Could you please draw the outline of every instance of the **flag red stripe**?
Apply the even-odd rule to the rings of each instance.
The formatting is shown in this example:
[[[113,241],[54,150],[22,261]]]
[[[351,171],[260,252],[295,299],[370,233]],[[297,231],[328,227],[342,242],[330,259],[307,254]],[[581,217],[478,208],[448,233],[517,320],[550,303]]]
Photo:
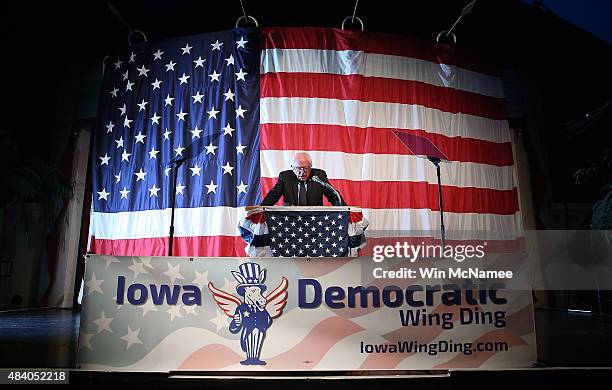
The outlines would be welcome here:
[[[354,181],[339,179],[333,179],[329,182],[341,193],[347,204],[365,208],[378,209],[429,209],[439,212],[438,191],[437,184],[431,184],[423,182],[402,182]],[[444,211],[458,213],[480,213],[509,215],[514,214],[519,210],[518,199],[516,189],[508,190],[496,190],[484,188],[463,188],[451,186],[443,186],[442,191],[444,206]],[[276,182],[276,178],[262,178],[262,194],[266,194]]]
[[[302,369],[313,369],[333,346],[343,339],[351,335],[363,330],[363,328],[352,321],[338,316],[334,316],[323,320],[316,324],[304,338],[297,344],[290,349],[268,359],[266,368],[271,369],[286,369],[296,367],[302,367]]]
[[[237,236],[195,236],[191,237],[177,237],[174,239],[173,252],[173,256],[223,257],[242,257],[246,256],[245,247],[245,243],[241,237]],[[167,256],[168,252],[168,237],[132,239],[120,239],[116,240],[104,239],[98,239],[92,237],[90,250],[92,253],[109,255],[124,256]]]
[[[211,370],[211,371],[223,369],[223,368],[234,364],[238,364],[243,358],[243,356],[238,354],[225,345],[217,344],[208,344],[189,355],[177,368],[180,370]]]
[[[451,113],[461,113],[499,120],[507,118],[504,99],[482,95],[471,92],[437,86],[417,81],[375,77],[365,77],[361,75],[345,75],[318,73],[267,73],[260,76],[261,97],[311,97],[335,99],[394,103],[418,105]]]
[[[351,126],[313,124],[277,124],[268,123],[260,125],[260,150],[305,150],[336,151],[361,154],[369,153],[379,154],[413,155],[408,149],[394,134],[390,129],[376,128],[363,128]],[[455,137],[449,137],[438,134],[428,133],[423,130],[401,130],[406,133],[418,135],[427,138],[435,145],[452,161],[480,163],[499,166],[509,166],[513,164],[512,146],[510,142],[498,143],[469,138]]]
[[[499,68],[482,57],[464,50],[458,51],[447,45],[436,44],[430,40],[425,40],[403,36],[400,40],[396,34],[391,34],[371,32],[366,33],[352,30],[346,30],[322,28],[297,28],[262,28],[260,36],[262,50],[279,48],[288,49],[349,50],[414,58],[439,64],[456,65],[463,68],[494,76],[499,76]]]

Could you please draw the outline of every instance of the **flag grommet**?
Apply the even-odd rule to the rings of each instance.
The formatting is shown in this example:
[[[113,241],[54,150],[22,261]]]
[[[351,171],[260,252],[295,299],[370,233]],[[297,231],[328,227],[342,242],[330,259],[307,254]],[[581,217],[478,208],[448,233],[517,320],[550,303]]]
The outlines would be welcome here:
[[[345,28],[345,23],[350,19],[351,19],[351,23],[354,23],[354,20],[356,20],[360,23],[361,27],[361,31],[364,31],[365,27],[364,28],[364,23],[361,18],[360,18],[356,16],[355,17],[351,16],[348,16],[342,20],[341,29],[344,30]]]
[[[252,16],[248,15],[246,15],[241,16],[237,19],[235,27],[238,28],[241,20],[244,20],[248,22],[248,19],[251,19],[254,23],[256,28],[257,26],[258,28],[258,23],[256,19]]]
[[[454,33],[446,30],[443,30],[437,35],[436,40],[437,43],[440,43],[440,39],[444,33],[445,35],[446,36],[452,36],[453,42],[453,44],[456,44],[457,41],[456,36]]]
[[[147,42],[147,38],[144,32],[143,32],[139,30],[132,30],[128,35],[128,43],[131,48],[132,44],[132,37],[136,34],[142,35],[141,36],[142,38],[145,43]]]

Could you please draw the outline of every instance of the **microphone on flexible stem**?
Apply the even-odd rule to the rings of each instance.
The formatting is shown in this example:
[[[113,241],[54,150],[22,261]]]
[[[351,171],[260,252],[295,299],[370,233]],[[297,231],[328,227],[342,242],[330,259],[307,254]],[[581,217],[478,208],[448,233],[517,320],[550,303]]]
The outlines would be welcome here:
[[[323,181],[317,176],[316,175],[312,177],[312,180],[333,191],[337,198],[338,205],[342,205],[342,201],[340,196],[336,189],[328,183]]]

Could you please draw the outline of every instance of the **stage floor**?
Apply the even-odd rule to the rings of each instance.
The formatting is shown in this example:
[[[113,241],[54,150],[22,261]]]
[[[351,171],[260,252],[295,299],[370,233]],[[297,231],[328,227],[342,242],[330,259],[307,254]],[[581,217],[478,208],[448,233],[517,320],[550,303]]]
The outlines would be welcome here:
[[[536,309],[536,321],[539,368],[528,370],[431,372],[401,372],[407,376],[397,376],[398,372],[386,378],[366,378],[369,388],[394,387],[407,378],[421,383],[424,387],[451,384],[460,387],[468,384],[477,377],[487,383],[535,383],[550,384],[550,381],[562,383],[580,377],[588,378],[589,382],[596,378],[612,377],[612,369],[587,370],[579,368],[600,367],[612,368],[612,317],[593,314],[570,313],[558,310]],[[0,312],[0,367],[7,368],[74,368],[76,364],[76,350],[80,315],[79,311],[56,309],[37,309],[20,311]],[[71,382],[89,383],[93,381],[102,383],[119,382],[149,382],[159,384],[202,384],[203,380],[212,386],[226,386],[229,378],[221,379],[188,376],[160,374],[121,374],[72,371]],[[294,380],[298,378],[309,379],[303,383],[321,380],[328,384],[341,381],[351,388],[359,388],[367,384],[351,381],[346,383],[345,373],[334,373],[326,379],[316,378],[323,373],[297,373],[293,377],[274,380],[291,383],[292,387],[301,386]],[[248,379],[234,379],[232,383],[237,385]],[[355,379],[358,372],[348,377]]]

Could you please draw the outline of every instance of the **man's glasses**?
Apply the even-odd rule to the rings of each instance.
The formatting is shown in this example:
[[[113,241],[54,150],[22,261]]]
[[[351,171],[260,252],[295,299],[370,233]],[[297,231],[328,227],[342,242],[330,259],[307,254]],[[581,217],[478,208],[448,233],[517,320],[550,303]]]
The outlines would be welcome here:
[[[299,171],[307,171],[311,170],[311,167],[299,167],[293,166],[292,168]]]

